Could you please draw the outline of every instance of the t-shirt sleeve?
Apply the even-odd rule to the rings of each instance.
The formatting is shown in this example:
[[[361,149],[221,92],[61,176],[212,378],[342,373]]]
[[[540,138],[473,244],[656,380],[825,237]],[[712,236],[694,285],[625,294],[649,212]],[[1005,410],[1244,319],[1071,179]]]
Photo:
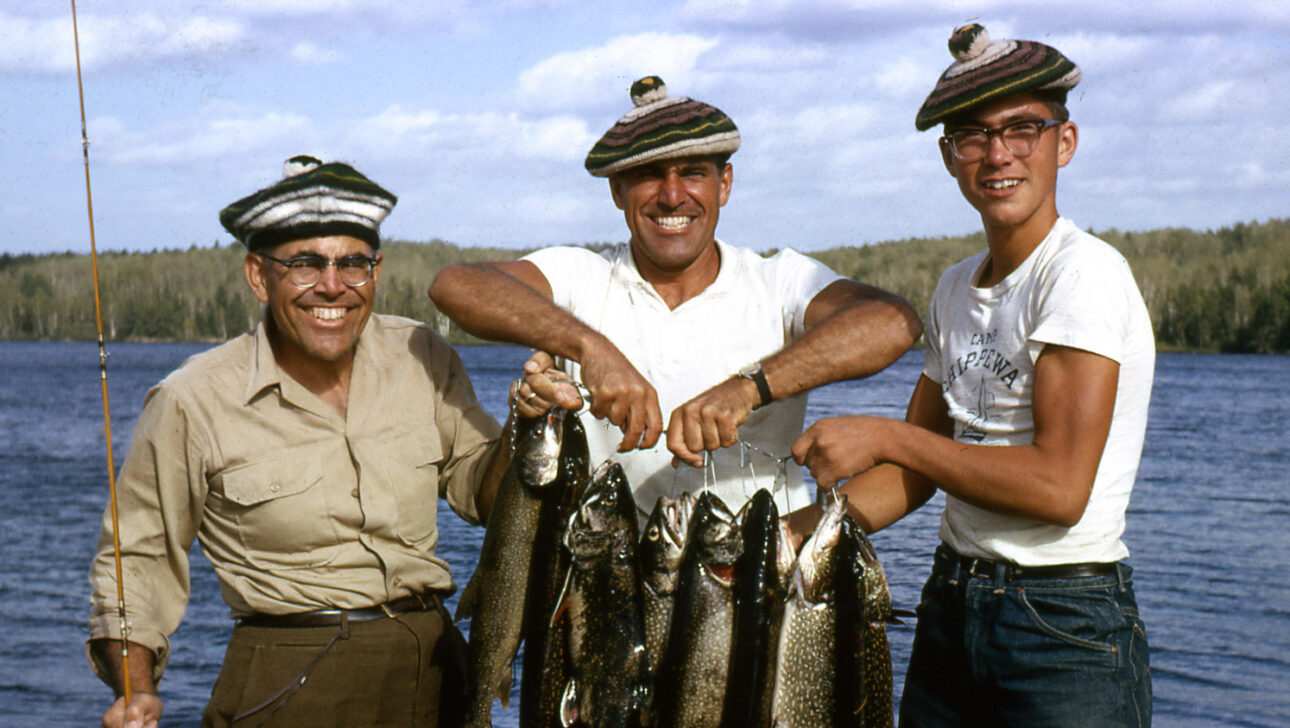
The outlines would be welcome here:
[[[781,302],[790,340],[800,337],[805,331],[804,321],[806,312],[812,300],[825,288],[834,282],[843,278],[825,265],[814,259],[790,249],[784,249],[770,259],[775,278],[774,287]]]
[[[551,286],[553,302],[562,309],[576,313],[579,308],[579,298],[595,287],[593,281],[602,280],[611,265],[603,256],[587,249],[568,246],[540,249],[521,258],[536,265]],[[603,295],[603,285],[599,288]]]
[[[1036,360],[1045,345],[1052,344],[1084,350],[1119,362],[1123,359],[1132,308],[1130,303],[1137,286],[1124,258],[1111,249],[1103,250],[1090,246],[1065,251],[1047,270],[1044,281],[1036,288],[1033,303],[1035,324],[1028,342],[1028,351],[1032,361]]]

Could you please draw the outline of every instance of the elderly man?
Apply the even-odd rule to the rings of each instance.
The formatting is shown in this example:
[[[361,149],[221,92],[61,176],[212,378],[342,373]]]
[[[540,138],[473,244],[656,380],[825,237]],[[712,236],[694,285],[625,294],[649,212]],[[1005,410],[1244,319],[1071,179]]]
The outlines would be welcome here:
[[[149,392],[119,479],[120,536],[128,634],[122,636],[117,615],[111,519],[105,518],[91,576],[93,606],[89,652],[96,672],[122,696],[121,638],[128,639],[133,702],[118,699],[104,717],[104,725],[153,725],[162,712],[157,687],[189,595],[188,553],[195,537],[213,565],[235,622],[222,670],[203,718],[203,726],[274,725],[435,726],[442,683],[457,678],[460,639],[438,596],[453,588],[447,563],[435,556],[437,497],[470,522],[485,519],[508,456],[499,443],[499,427],[480,405],[456,353],[426,326],[408,319],[371,314],[381,268],[378,225],[396,203],[393,195],[346,165],[298,156],[287,163],[287,178],[224,209],[220,222],[246,246],[245,279],[266,310],[256,330],[190,359]]]
[[[741,141],[734,123],[717,107],[668,93],[661,79],[647,76],[630,89],[634,106],[591,150],[584,165],[593,176],[607,178],[612,199],[625,218],[630,242],[598,254],[582,248],[558,247],[538,251],[519,261],[453,265],[438,274],[429,292],[435,304],[465,330],[483,337],[537,348],[519,392],[534,410],[554,404],[576,409],[582,403],[577,391],[547,370],[556,367],[580,381],[591,397],[584,421],[595,460],[619,453],[641,508],[649,509],[658,497],[709,487],[735,508],[758,487],[772,488],[783,474],[790,486],[776,495],[782,513],[813,501],[797,467],[785,472],[768,454],[783,456],[802,427],[808,390],[834,381],[868,376],[884,368],[906,351],[922,332],[916,315],[904,299],[837,275],[821,264],[787,249],[768,259],[715,238],[719,213],[731,193],[734,171],[728,160]],[[673,458],[702,467],[708,454],[709,468],[672,468]],[[731,448],[739,440],[757,449]],[[664,412],[670,412],[663,447]]]
[[[1122,532],[1143,444],[1154,366],[1154,342],[1148,313],[1127,263],[1115,250],[1057,213],[1057,175],[1077,151],[1078,133],[1064,102],[1080,78],[1079,69],[1056,49],[1033,41],[990,41],[981,25],[957,29],[949,44],[956,61],[945,71],[915,119],[919,131],[943,123],[940,151],[945,166],[982,220],[988,249],[952,267],[941,277],[929,307],[926,359],[903,422],[862,416],[816,422],[792,450],[824,486],[861,474],[844,485],[855,513],[868,530],[880,529],[925,503],[938,488],[946,493],[938,547],[924,591],[900,710],[901,726],[1142,726],[1151,723],[1151,696],[1147,638],[1137,610]]]

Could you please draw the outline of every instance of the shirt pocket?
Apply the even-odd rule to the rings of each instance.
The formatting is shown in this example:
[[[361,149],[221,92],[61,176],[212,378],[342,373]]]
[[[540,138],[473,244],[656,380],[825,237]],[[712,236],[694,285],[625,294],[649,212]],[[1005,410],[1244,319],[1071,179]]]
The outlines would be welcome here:
[[[320,565],[330,559],[330,550],[338,541],[337,530],[324,486],[324,463],[304,456],[251,463],[223,473],[220,477],[226,519],[235,530],[246,557],[252,564],[282,568],[300,568]]]
[[[445,460],[437,428],[424,427],[405,431],[383,438],[381,448],[386,469],[395,499],[397,513],[395,521],[397,537],[405,545],[422,548],[433,548],[437,532],[436,522],[440,475]]]

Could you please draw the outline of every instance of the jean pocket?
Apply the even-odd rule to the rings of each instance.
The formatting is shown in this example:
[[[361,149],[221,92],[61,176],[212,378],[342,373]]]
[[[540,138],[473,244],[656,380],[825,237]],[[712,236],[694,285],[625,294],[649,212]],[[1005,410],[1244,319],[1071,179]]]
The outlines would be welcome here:
[[[1131,620],[1126,618],[1117,602],[1106,590],[1065,591],[1032,590],[1023,588],[1017,591],[1017,600],[1028,617],[1032,627],[1048,637],[1086,652],[1086,656],[1111,666],[1118,664],[1120,649],[1118,636],[1131,630]]]

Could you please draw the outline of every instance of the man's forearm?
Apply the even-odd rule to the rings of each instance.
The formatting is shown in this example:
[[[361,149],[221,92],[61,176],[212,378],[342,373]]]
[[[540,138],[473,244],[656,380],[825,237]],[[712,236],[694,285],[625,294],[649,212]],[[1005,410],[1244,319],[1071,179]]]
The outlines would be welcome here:
[[[90,642],[91,650],[96,661],[105,673],[100,676],[113,690],[115,695],[119,697],[124,694],[125,674],[121,640],[115,639],[95,639]],[[157,693],[157,688],[153,678],[155,663],[155,656],[151,650],[135,642],[128,642],[128,657],[131,693]]]
[[[581,362],[591,341],[603,337],[574,316],[558,306],[550,299],[549,291],[540,291],[498,264],[478,263],[449,265],[437,275],[428,292],[435,306],[463,330],[485,339],[515,343]]]
[[[827,314],[813,321],[805,334],[775,354],[763,360],[763,368],[774,399],[780,399],[837,381],[867,377],[881,371],[894,362],[914,344],[922,333],[922,325],[911,306],[899,297],[848,281],[839,281],[839,291],[831,295],[838,300],[819,302],[832,308]],[[826,289],[818,298],[830,296],[830,289]]]

